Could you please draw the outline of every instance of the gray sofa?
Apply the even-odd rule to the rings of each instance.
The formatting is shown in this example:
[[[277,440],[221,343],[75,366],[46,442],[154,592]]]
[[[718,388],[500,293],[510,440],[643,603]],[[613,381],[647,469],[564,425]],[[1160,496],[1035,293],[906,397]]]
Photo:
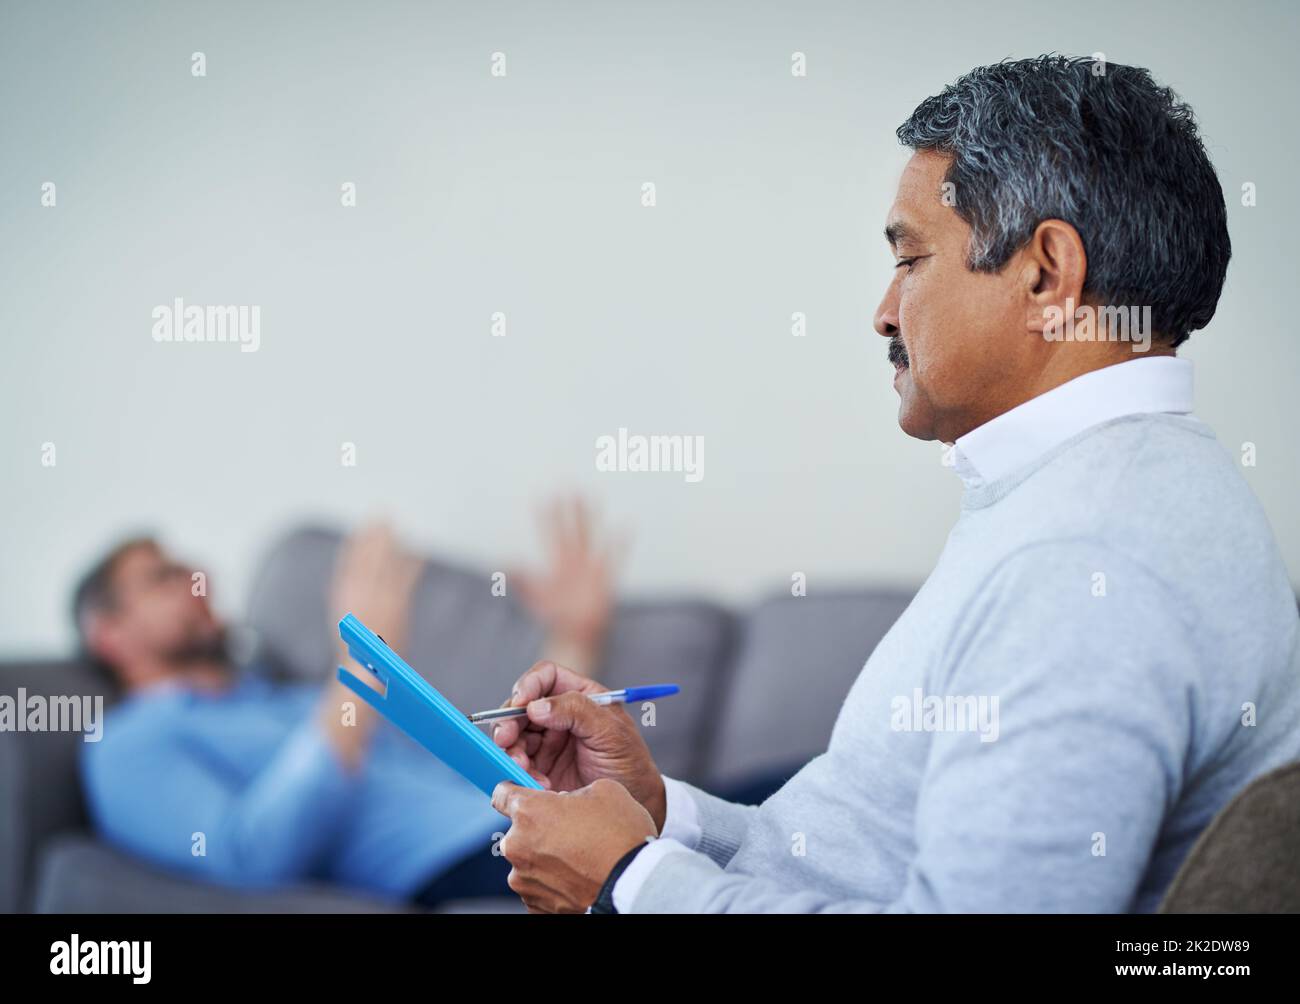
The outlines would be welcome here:
[[[909,593],[884,590],[822,592],[814,588],[807,597],[777,596],[739,613],[708,602],[673,600],[628,602],[617,608],[599,678],[610,686],[670,681],[682,684],[682,694],[657,704],[657,723],[643,731],[663,772],[715,790],[741,788],[747,780],[802,763],[824,749],[840,704],[870,651],[911,599]],[[127,857],[97,840],[89,829],[75,769],[81,738],[73,733],[0,733],[0,912],[369,912],[393,908],[334,888],[306,886],[267,893],[240,892],[171,875]],[[489,574],[429,561],[418,584],[407,660],[463,710],[499,705],[514,679],[538,657],[542,631],[512,599],[491,596]],[[323,679],[335,667],[325,595],[340,536],[326,530],[304,529],[288,535],[267,553],[253,582],[247,616],[266,672],[285,679]],[[104,683],[92,670],[72,660],[0,663],[0,694],[104,694]],[[454,902],[452,911],[518,910],[517,900]]]

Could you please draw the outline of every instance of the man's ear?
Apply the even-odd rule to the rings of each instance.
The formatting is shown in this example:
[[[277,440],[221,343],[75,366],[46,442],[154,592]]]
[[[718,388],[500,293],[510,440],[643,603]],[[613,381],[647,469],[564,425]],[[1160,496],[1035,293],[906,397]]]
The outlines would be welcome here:
[[[1068,317],[1073,319],[1075,311],[1081,306],[1087,271],[1087,258],[1082,240],[1073,225],[1058,219],[1049,219],[1038,224],[1030,240],[1020,253],[1027,300],[1027,329],[1041,334],[1052,325]]]

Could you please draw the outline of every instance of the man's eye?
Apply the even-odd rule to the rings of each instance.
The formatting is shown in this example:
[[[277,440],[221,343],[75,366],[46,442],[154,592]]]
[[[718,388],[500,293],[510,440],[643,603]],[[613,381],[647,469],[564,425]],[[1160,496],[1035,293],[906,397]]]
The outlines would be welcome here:
[[[918,257],[910,257],[908,258],[900,258],[897,262],[895,268],[906,266],[910,269]]]

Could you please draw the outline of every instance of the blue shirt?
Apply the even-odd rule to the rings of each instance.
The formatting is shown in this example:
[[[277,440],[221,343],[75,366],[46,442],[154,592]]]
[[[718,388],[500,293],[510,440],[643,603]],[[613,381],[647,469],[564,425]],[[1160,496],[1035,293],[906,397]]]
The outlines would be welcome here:
[[[241,675],[228,691],[211,694],[168,684],[130,697],[106,715],[102,741],[83,745],[82,774],[92,816],[101,833],[112,843],[147,860],[200,878],[240,886],[265,886],[309,879],[323,880],[390,898],[404,898],[477,848],[490,854],[492,837],[508,826],[482,793],[388,723],[378,723],[362,767],[345,769],[317,723],[318,685],[274,685],[256,676]]]

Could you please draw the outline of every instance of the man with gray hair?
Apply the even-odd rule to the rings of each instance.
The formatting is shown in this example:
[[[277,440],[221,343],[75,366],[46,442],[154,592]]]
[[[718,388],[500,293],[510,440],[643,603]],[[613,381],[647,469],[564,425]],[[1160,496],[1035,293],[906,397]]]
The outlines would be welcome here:
[[[884,228],[897,262],[874,322],[888,342],[904,432],[948,444],[963,487],[961,513],[932,575],[871,657],[846,698],[828,748],[758,807],[729,803],[661,775],[625,711],[586,700],[600,685],[545,661],[522,676],[510,701],[528,716],[498,725],[495,738],[549,790],[500,785],[493,802],[513,822],[500,847],[513,866],[509,881],[531,910],[617,912],[1114,912],[1155,909],[1196,837],[1239,790],[1271,768],[1300,756],[1300,620],[1270,526],[1231,457],[1192,413],[1192,365],[1174,350],[1213,317],[1230,255],[1223,194],[1188,107],[1142,69],[1056,55],[980,67],[919,105],[897,134],[912,153]],[[1117,338],[1116,308],[1150,316],[1149,340]],[[938,712],[985,701],[996,729],[962,727],[971,718]],[[1107,318],[1085,338],[1060,338],[1062,319]]]

